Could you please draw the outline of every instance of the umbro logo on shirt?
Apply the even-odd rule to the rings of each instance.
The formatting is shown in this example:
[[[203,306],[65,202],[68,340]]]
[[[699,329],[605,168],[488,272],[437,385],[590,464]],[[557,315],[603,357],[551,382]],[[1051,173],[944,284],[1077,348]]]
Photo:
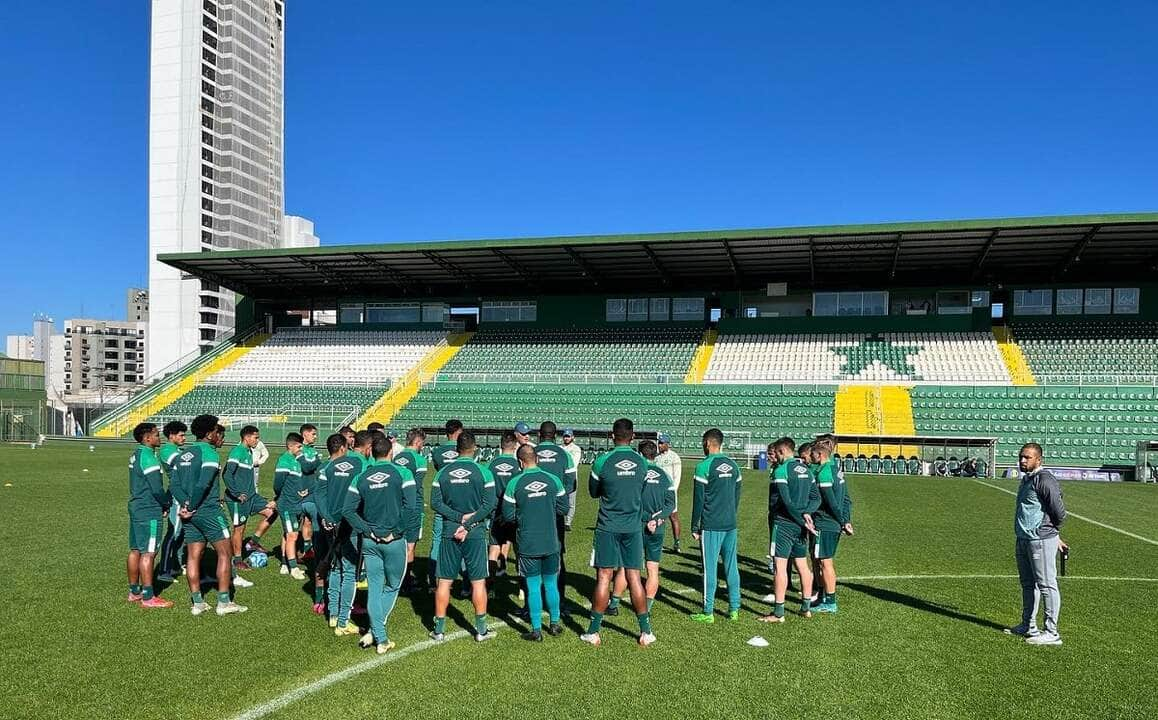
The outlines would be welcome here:
[[[194,458],[194,454],[191,452],[187,452],[181,455],[181,460],[186,462],[190,461]]]
[[[638,466],[638,464],[630,460],[625,459],[615,463],[614,467],[618,469],[617,476],[623,476],[632,475]]]
[[[334,469],[342,473],[348,473],[353,467],[352,463],[346,462],[341,462],[334,465]]]
[[[495,470],[500,473],[505,474],[510,474],[514,470],[514,466],[508,463],[504,462],[499,464],[495,466]]]
[[[452,483],[463,483],[468,482],[472,472],[465,468],[460,468],[449,471],[449,474]]]
[[[722,465],[717,467],[717,474],[722,478],[728,478],[732,476],[732,468],[728,465]]]
[[[456,451],[450,450],[443,453],[443,457],[448,460],[452,460],[458,458],[460,454]]]
[[[386,472],[376,472],[366,477],[366,479],[369,483],[371,489],[379,489],[385,486],[389,476]]]
[[[557,457],[558,453],[552,450],[546,449],[537,452],[537,455],[542,459],[550,461]]]
[[[658,484],[660,479],[661,475],[658,471],[652,470],[648,470],[646,477],[646,482],[653,484]]]
[[[533,495],[541,495],[548,486],[547,484],[540,481],[534,481],[526,485],[526,489]]]

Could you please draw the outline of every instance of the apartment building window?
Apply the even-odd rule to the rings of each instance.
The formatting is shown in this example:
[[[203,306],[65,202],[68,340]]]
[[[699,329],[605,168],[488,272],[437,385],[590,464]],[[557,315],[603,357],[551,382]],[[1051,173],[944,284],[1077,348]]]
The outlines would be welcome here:
[[[215,3],[210,0],[205,0],[203,4],[204,10],[215,17],[218,16],[216,3]]]
[[[202,65],[202,73],[203,77],[209,81],[215,81],[216,73],[214,69],[207,65]]]
[[[203,79],[201,88],[203,93],[211,98],[216,96],[216,90],[215,86],[211,83],[204,80]]]
[[[202,126],[211,130],[214,128],[214,122],[211,116],[206,114],[202,114],[202,120],[201,122]]]
[[[213,101],[207,98],[201,98],[201,108],[207,112],[212,113],[214,112],[215,108]]]
[[[204,161],[212,163],[214,160],[214,154],[212,150],[208,148],[202,148],[201,152],[201,156]]]
[[[201,219],[201,223],[203,227],[212,228],[213,223],[213,219],[210,215],[202,214]]]
[[[213,168],[208,165],[202,165],[202,176],[212,180],[214,176]]]
[[[207,48],[203,48],[202,57],[204,61],[208,62],[211,66],[216,66],[217,58],[216,54],[211,50]]]
[[[218,33],[218,23],[213,19],[207,16],[203,16],[203,25],[208,29],[214,33]]]

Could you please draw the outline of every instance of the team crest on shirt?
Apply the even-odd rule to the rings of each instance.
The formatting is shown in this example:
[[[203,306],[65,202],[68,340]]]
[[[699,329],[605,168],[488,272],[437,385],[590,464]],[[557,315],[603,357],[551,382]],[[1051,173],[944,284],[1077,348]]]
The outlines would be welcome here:
[[[510,474],[514,470],[514,466],[506,462],[504,462],[495,466],[496,471],[502,474]]]
[[[548,449],[544,449],[537,452],[537,453],[540,458],[548,461],[553,460],[557,457],[558,453],[552,450]]]
[[[528,497],[541,497],[545,495],[545,491],[548,486],[547,484],[540,481],[534,481],[524,486],[528,492]]]
[[[451,478],[451,482],[455,484],[460,484],[469,482],[469,479],[472,473],[469,469],[463,468],[459,468],[452,470],[448,473]]]
[[[661,475],[661,473],[655,470],[648,470],[645,479],[647,483],[654,484],[659,484]]]

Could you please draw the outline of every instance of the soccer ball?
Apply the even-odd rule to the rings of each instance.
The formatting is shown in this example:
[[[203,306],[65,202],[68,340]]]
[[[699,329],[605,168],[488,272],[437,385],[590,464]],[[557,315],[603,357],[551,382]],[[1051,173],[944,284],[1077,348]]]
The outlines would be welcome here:
[[[265,552],[255,551],[249,555],[247,561],[250,566],[254,568],[263,568],[268,566],[268,556]]]

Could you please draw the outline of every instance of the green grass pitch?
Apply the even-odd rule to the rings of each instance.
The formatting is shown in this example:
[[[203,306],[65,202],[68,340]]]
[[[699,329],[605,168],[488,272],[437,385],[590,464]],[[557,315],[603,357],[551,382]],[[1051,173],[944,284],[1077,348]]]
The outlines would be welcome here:
[[[1019,592],[1012,553],[1012,496],[970,480],[896,477],[850,477],[857,536],[843,540],[838,558],[840,613],[768,627],[755,619],[766,610],[766,482],[761,472],[747,474],[741,516],[742,620],[701,627],[687,617],[700,603],[699,556],[685,526],[684,555],[664,557],[664,584],[653,615],[659,642],[645,651],[635,644],[635,618],[629,611],[606,621],[602,648],[584,646],[575,623],[564,636],[533,646],[505,627],[494,642],[478,645],[467,638],[407,651],[425,640],[432,604],[430,595],[400,599],[389,625],[398,650],[384,662],[349,638],[337,639],[311,610],[303,584],[278,575],[275,567],[247,574],[258,585],[237,595],[251,610],[240,617],[190,616],[183,579],[163,593],[178,604],[172,611],[148,611],[125,603],[126,467],[130,446],[58,442],[34,451],[25,446],[0,446],[1,715],[8,718],[230,718],[234,717],[531,718],[930,718],[1153,717],[1158,714],[1158,688],[1153,675],[1158,654],[1158,546],[1082,520],[1070,519],[1063,535],[1073,548],[1066,578],[1061,579],[1063,647],[1033,648],[1000,632],[1019,618]],[[1065,483],[1070,511],[1154,540],[1158,486]],[[567,560],[585,597],[593,584],[588,558],[594,502],[582,496]],[[464,627],[471,614],[467,601],[454,601],[451,623]],[[679,505],[690,522],[691,474],[686,470]],[[510,600],[500,599],[491,606],[494,619],[509,621]],[[762,650],[745,644],[755,635],[771,644]]]

